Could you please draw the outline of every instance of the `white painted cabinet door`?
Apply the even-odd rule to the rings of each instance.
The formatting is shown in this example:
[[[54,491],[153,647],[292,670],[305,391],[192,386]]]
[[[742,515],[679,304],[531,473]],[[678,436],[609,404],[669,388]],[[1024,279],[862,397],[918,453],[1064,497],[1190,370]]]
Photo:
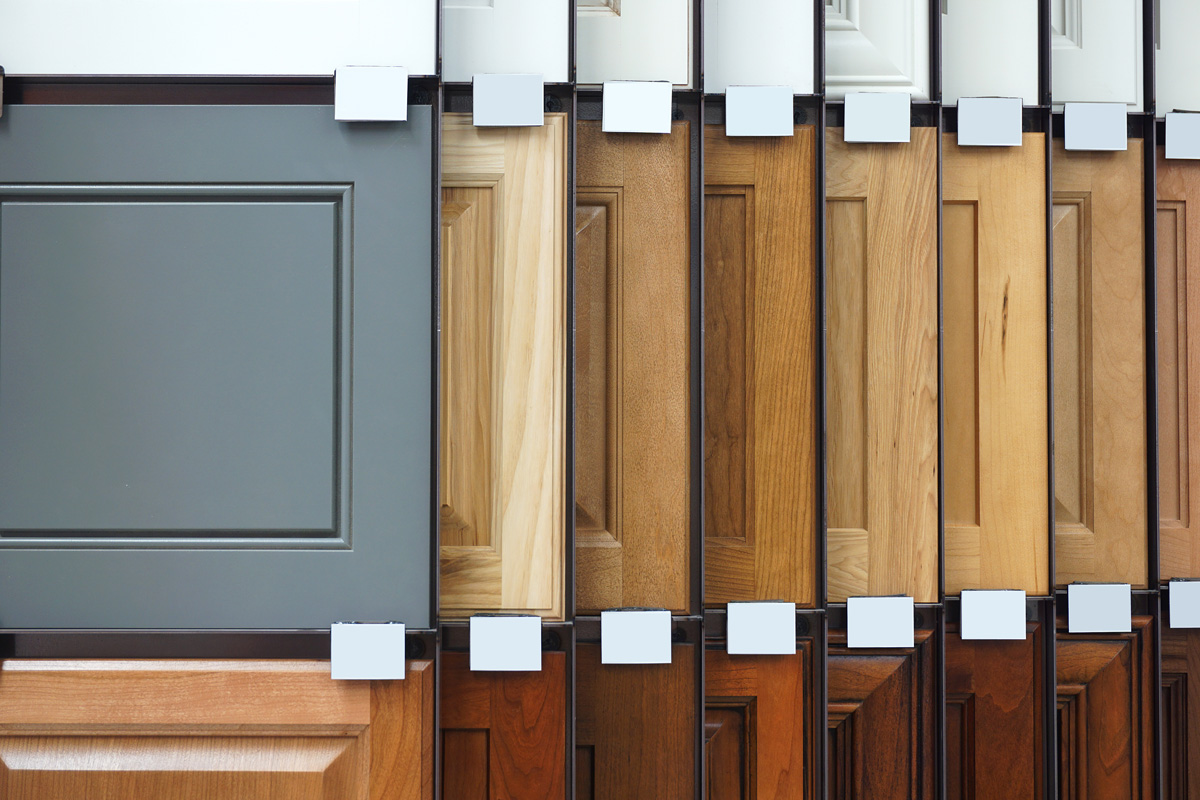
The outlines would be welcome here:
[[[1057,105],[1067,102],[1119,102],[1127,104],[1131,111],[1141,111],[1143,102],[1142,37],[1142,0],[1052,0],[1052,39],[1053,55],[1052,100]]]
[[[541,73],[546,82],[566,82],[568,78],[568,51],[570,0],[442,0],[443,80],[469,82],[476,73]]]
[[[898,91],[910,93],[914,99],[929,99],[931,90],[930,73],[930,5],[928,0],[826,0],[826,95],[833,100],[843,98],[847,92],[870,91]]]
[[[1022,98],[1024,105],[1036,105],[1038,101],[1038,45],[1039,33],[1037,0],[944,0],[942,20],[942,102],[952,106],[961,97],[996,96]]]
[[[331,76],[336,68],[348,65],[402,65],[413,75],[433,75],[436,69],[436,0],[0,0],[0,60],[9,75],[260,75]]]
[[[704,88],[706,93],[723,94],[729,85],[790,85],[794,94],[813,94],[814,55],[813,48],[814,7],[812,0],[706,0],[704,8]]]
[[[1195,0],[1161,0],[1159,11],[1159,47],[1156,57],[1156,109],[1158,117],[1176,110],[1200,111],[1200,4]]]
[[[668,80],[674,85],[691,86],[692,0],[577,0],[576,58],[577,62],[577,83],[596,84],[611,80]]]

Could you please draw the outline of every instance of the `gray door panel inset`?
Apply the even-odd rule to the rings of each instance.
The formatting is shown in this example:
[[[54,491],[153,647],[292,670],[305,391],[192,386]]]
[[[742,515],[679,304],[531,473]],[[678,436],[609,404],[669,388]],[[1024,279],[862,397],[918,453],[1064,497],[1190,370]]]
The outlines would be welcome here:
[[[343,619],[400,619],[415,627],[429,626],[431,547],[431,109],[412,106],[408,124],[336,124],[328,107],[195,107],[13,106],[0,119],[0,628],[322,628]]]

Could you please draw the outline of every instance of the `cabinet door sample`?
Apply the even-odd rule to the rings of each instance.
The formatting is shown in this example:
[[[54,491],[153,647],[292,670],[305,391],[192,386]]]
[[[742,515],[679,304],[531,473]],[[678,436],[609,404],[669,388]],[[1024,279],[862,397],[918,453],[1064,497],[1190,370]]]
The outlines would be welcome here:
[[[442,0],[443,81],[470,82],[477,73],[540,73],[546,82],[566,82],[568,78],[569,5],[563,0],[491,0],[482,4],[476,0]]]
[[[545,126],[526,128],[475,128],[468,114],[446,114],[443,123],[441,342],[441,608],[445,616],[467,616],[473,611],[522,611],[556,619],[563,616],[565,389],[565,259],[566,114],[547,114]]]
[[[1200,576],[1200,529],[1191,526],[1190,509],[1200,506],[1200,366],[1196,358],[1200,354],[1189,337],[1200,312],[1200,279],[1190,274],[1190,267],[1200,268],[1200,167],[1188,161],[1166,160],[1160,147],[1157,168],[1157,274],[1158,454],[1160,575],[1163,580]]]
[[[7,628],[324,628],[345,619],[403,619],[416,628],[430,625],[432,318],[432,118],[429,106],[411,106],[408,122],[360,126],[339,125],[324,106],[30,106],[8,108],[0,124],[0,564],[0,626]]]
[[[63,798],[199,797],[238,800],[261,798],[396,800],[433,800],[434,665],[432,661],[410,661],[404,681],[331,681],[329,662],[287,661],[53,661],[9,660],[0,665],[0,795],[28,800],[59,800]]]
[[[933,633],[927,629],[916,631],[914,649],[880,650],[846,649],[844,633],[831,633],[828,660],[828,795],[831,800],[932,800],[937,796],[935,720],[939,714],[934,678],[937,667]]]
[[[673,645],[671,665],[602,665],[599,644],[579,644],[577,649],[576,678],[576,798],[583,800],[603,800],[607,798],[655,798],[659,800],[691,800],[695,795],[696,666],[693,645]]]
[[[930,65],[930,4],[921,0],[825,0],[826,91],[828,99],[842,99],[847,92],[878,91],[896,91],[909,93],[916,99],[929,99],[931,90]]]
[[[946,656],[946,728],[948,797],[984,800],[1032,800],[1044,797],[1046,763],[1044,757],[1045,715],[1044,684],[1046,644],[1042,626],[1031,622],[1025,640],[997,641],[964,641],[956,631],[947,633]]]
[[[0,0],[0,50],[9,76],[60,75],[273,75],[332,76],[336,68],[356,64],[404,66],[413,75],[432,75],[436,73],[437,0],[175,0],[107,0],[99,5],[91,0]]]
[[[815,603],[816,559],[816,312],[814,212],[815,128],[796,125],[793,138],[728,138],[720,125],[706,126],[705,186],[705,604],[722,605],[730,601],[779,599],[810,607]]]
[[[1142,3],[1126,0],[1061,0],[1052,4],[1052,94],[1055,105],[1067,102],[1117,102],[1127,104],[1132,112],[1141,111],[1143,102]]]
[[[1056,528],[1056,585],[1078,581],[1117,581],[1145,587],[1147,580],[1147,502],[1145,392],[1145,347],[1142,141],[1130,139],[1128,152],[1110,153],[1066,152],[1058,140],[1052,155],[1054,196],[1054,385]]]
[[[937,185],[937,131],[914,127],[909,145],[846,145],[840,128],[827,131],[827,340],[828,580],[829,601],[838,603],[853,595],[909,594],[918,602],[936,602],[938,566]]]
[[[564,798],[566,794],[566,654],[559,652],[543,652],[541,672],[471,672],[467,653],[442,652],[440,682],[442,800],[504,800],[508,798]]]
[[[1200,718],[1194,701],[1200,694],[1200,631],[1194,630],[1168,629],[1164,624],[1163,630],[1161,677],[1163,785],[1162,797],[1172,799],[1200,796]]]
[[[705,21],[704,27],[705,93],[723,94],[730,85],[789,85],[794,94],[814,94],[814,16],[811,4],[789,0],[706,0],[704,7]]]
[[[1039,30],[1037,3],[1013,3],[1008,0],[951,0],[942,4],[942,99],[944,104],[953,105],[962,97],[1021,97],[1025,105],[1039,104],[1038,52]]]
[[[679,86],[690,86],[692,82],[692,0],[575,0],[577,11],[577,83],[594,84],[618,80],[663,80]]]
[[[575,300],[576,304],[575,375],[576,409],[576,605],[582,612],[629,606],[664,607],[683,614],[690,610],[690,378],[690,262],[689,123],[675,122],[668,137],[602,133],[600,122],[578,122],[577,157]]]
[[[817,696],[813,670],[814,640],[807,639],[797,643],[797,654],[784,656],[731,656],[720,649],[707,649],[705,680],[706,798],[713,800],[741,800],[751,798],[766,800],[800,800],[813,797],[816,769],[812,707]]]
[[[1200,49],[1196,48],[1196,33],[1200,28],[1200,6],[1188,0],[1159,0],[1156,61],[1156,109],[1159,117],[1170,111],[1200,108],[1200,89],[1193,77],[1200,71]]]
[[[1133,632],[1124,634],[1067,634],[1060,628],[1057,645],[1059,783],[1061,797],[1115,797],[1145,800],[1154,797],[1155,779],[1153,705],[1153,620],[1149,617],[1133,617]]]
[[[948,595],[965,589],[1022,589],[1032,595],[1047,595],[1050,585],[1049,567],[1047,325],[1045,148],[1044,133],[1025,133],[1022,148],[957,147],[953,134],[943,134],[943,325],[945,504],[945,588]]]

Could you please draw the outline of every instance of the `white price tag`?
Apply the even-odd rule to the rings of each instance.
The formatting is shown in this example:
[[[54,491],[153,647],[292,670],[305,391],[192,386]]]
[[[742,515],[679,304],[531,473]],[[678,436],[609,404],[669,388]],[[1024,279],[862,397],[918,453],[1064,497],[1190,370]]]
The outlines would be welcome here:
[[[469,623],[470,641],[470,671],[541,671],[542,658],[541,647],[541,618],[534,615],[522,616],[472,616]]]
[[[347,66],[335,70],[335,121],[406,121],[408,105],[408,74],[406,68],[394,66]]]
[[[845,98],[844,138],[846,142],[877,143],[905,143],[910,141],[911,97],[906,93],[880,92],[851,92]]]
[[[1068,585],[1068,632],[1076,633],[1128,632],[1132,630],[1132,597],[1130,584],[1082,584],[1074,583]]]
[[[894,647],[909,648],[914,646],[914,601],[912,597],[849,597],[847,603],[847,646],[851,648],[890,648]]]
[[[965,97],[958,100],[958,123],[957,144],[961,146],[1020,146],[1022,142],[1022,100],[1018,98],[971,98]]]
[[[601,612],[601,664],[671,664],[671,612],[664,610],[614,610]]]
[[[727,653],[734,655],[784,655],[796,653],[796,604],[789,602],[732,602],[727,604]]]
[[[405,625],[400,623],[334,623],[331,627],[331,677],[336,680],[396,680],[405,678]]]
[[[1200,113],[1190,113],[1172,112],[1166,114],[1165,123],[1166,134],[1165,139],[1165,157],[1169,159],[1200,159]]]
[[[1065,103],[1064,108],[1064,145],[1067,150],[1102,151],[1124,151],[1128,148],[1126,106],[1121,103]]]
[[[540,126],[544,124],[544,87],[543,76],[539,74],[476,74],[472,80],[473,124],[478,127]]]
[[[671,133],[671,107],[672,85],[665,81],[611,81],[603,83],[602,130],[608,132],[652,133]]]
[[[1169,622],[1171,628],[1200,628],[1200,581],[1171,580],[1169,584],[1168,596],[1169,600]]]
[[[794,136],[793,94],[790,86],[729,86],[726,92],[726,136]]]
[[[1024,640],[1026,636],[1026,592],[1022,590],[963,590],[961,594],[961,639],[966,640]]]

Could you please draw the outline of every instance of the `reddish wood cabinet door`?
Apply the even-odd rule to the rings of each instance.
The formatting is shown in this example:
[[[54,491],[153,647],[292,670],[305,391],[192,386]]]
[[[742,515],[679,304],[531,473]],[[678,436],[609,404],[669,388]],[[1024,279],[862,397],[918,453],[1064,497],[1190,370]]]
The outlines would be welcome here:
[[[1161,682],[1162,718],[1163,800],[1183,800],[1200,797],[1200,710],[1196,706],[1195,699],[1200,697],[1200,630],[1175,630],[1163,627]]]

